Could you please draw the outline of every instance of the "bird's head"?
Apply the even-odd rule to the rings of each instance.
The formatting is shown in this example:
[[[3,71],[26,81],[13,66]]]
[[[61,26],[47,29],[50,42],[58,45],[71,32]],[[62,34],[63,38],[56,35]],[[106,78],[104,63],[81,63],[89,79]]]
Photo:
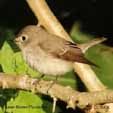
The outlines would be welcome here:
[[[43,29],[44,28],[38,27],[35,25],[30,25],[24,28],[19,32],[14,40],[14,41],[18,46],[20,49],[21,49],[27,46],[27,45],[31,45],[32,43],[32,45],[39,42],[41,40],[40,36],[41,38],[41,34],[44,34],[42,33]]]

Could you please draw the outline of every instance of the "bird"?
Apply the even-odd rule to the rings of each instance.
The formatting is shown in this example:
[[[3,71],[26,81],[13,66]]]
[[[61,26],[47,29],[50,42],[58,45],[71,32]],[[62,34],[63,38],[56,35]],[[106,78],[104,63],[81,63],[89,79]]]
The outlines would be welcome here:
[[[31,25],[29,25],[25,27],[16,35],[15,42],[22,52],[23,57],[26,62],[30,67],[39,72],[45,75],[59,76],[64,74],[72,70],[73,70],[74,61],[75,62],[87,64],[91,64],[92,65],[93,63],[86,59],[81,49],[74,43],[66,40],[58,36],[48,32],[48,31],[41,26]]]

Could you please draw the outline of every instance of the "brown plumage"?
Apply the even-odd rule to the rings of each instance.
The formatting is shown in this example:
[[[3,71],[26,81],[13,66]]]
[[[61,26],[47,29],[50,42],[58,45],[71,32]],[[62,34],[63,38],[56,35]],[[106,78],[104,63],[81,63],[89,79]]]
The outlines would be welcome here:
[[[44,28],[35,26],[34,25],[30,25],[21,30],[19,34],[18,34],[16,39],[15,40],[15,41],[22,51],[24,58],[29,65],[33,68],[45,74],[49,74],[56,75],[63,74],[69,71],[69,70],[73,69],[73,62],[77,62],[89,64],[93,64],[86,59],[85,58],[80,48],[75,44],[71,42],[67,41],[64,39],[52,34],[48,33]]]

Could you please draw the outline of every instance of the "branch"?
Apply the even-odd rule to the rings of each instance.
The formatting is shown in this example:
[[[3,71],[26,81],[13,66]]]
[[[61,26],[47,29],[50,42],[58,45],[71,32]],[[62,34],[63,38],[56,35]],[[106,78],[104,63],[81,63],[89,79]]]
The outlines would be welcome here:
[[[0,87],[5,88],[21,89],[23,90],[34,91],[36,93],[40,93],[46,95],[50,95],[48,96],[54,97],[63,101],[67,103],[67,106],[74,109],[74,108],[78,107],[82,109],[85,108],[90,105],[92,106],[93,105],[107,103],[113,102],[113,92],[112,90],[108,90],[102,91],[92,92],[88,93],[88,92],[81,93],[72,89],[72,88],[67,86],[67,87],[62,86],[55,83],[54,84],[50,81],[45,81],[43,80],[37,81],[37,79],[34,79],[27,76],[29,75],[23,75],[25,76],[19,75],[15,75],[0,73]]]

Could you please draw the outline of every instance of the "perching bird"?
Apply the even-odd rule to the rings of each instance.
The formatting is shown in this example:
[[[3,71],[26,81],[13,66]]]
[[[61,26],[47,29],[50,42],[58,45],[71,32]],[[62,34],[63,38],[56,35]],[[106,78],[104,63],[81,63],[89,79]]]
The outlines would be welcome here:
[[[29,25],[21,30],[17,36],[15,40],[16,44],[18,45],[22,52],[24,58],[27,63],[34,69],[42,73],[42,74],[53,75],[62,75],[69,71],[73,69],[73,66],[74,62],[84,63],[86,64],[90,64],[90,62],[86,59],[85,58],[80,48],[75,44],[57,36],[49,33],[43,28],[38,26],[33,25]]]

